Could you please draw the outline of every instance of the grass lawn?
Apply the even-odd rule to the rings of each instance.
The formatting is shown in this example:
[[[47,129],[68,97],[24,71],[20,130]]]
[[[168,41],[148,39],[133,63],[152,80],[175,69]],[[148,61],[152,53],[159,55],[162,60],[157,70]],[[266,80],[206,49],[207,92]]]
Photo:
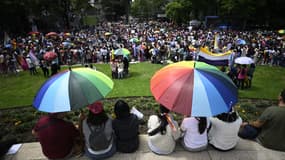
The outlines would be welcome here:
[[[0,117],[0,138],[2,135],[2,139],[16,138],[20,142],[32,142],[37,140],[31,134],[31,130],[40,116],[47,113],[38,111],[31,106],[34,96],[41,85],[46,80],[41,73],[36,76],[30,76],[28,71],[24,72],[20,72],[18,76],[10,75],[7,77],[0,77]],[[151,96],[149,85],[150,85],[150,79],[155,72],[163,66],[161,65],[144,62],[145,63],[131,64],[130,67],[130,77],[121,80],[115,79],[114,82],[115,83],[114,88],[111,93],[106,97],[110,99],[103,100],[105,110],[109,115],[113,115],[113,106],[118,99],[124,99],[131,107],[135,107],[144,114],[144,120],[147,121],[149,116],[156,113],[159,107],[158,103]],[[260,116],[264,109],[268,107],[276,104],[276,98],[282,87],[285,88],[285,68],[262,66],[258,66],[254,75],[253,88],[239,91],[240,100],[236,107],[236,109],[244,121],[253,120]],[[78,121],[79,110],[68,112],[66,119],[71,121],[76,124]],[[106,64],[95,64],[96,68],[111,77],[111,73],[110,66]],[[140,133],[145,134],[147,130],[146,125],[140,125]],[[174,114],[174,118],[180,122],[183,116],[178,114]],[[12,108],[14,107],[19,107],[15,109],[3,109],[6,108]],[[82,110],[87,113],[87,109],[86,107]],[[263,100],[265,99],[274,99],[272,100]]]
[[[33,98],[43,82],[46,80],[43,76],[40,69],[37,70],[40,72],[37,76],[31,76],[28,71],[20,72],[18,76],[10,75],[6,77],[0,76],[0,90],[1,88],[0,97],[0,108],[8,108],[24,106],[29,106],[32,104]],[[143,62],[145,63],[130,64],[130,77],[121,80],[115,79],[114,82],[114,88],[106,98],[120,97],[141,96],[151,96],[150,87],[150,80],[154,73],[163,66],[158,64],[152,64],[148,62]],[[258,66],[254,74],[253,84],[252,88],[239,91],[239,98],[251,98],[272,99],[276,99],[281,89],[285,88],[285,68],[280,67]],[[111,72],[109,64],[94,64],[97,70],[101,71],[111,77]],[[64,67],[61,69],[65,69]]]

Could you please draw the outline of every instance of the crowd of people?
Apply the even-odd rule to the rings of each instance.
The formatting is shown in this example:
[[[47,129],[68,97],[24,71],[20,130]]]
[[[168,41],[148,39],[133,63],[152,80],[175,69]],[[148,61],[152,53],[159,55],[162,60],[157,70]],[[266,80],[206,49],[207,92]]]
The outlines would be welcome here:
[[[77,31],[45,34],[38,32],[30,32],[27,37],[19,37],[13,38],[0,47],[0,74],[18,73],[19,68],[29,71],[32,76],[38,74],[37,68],[40,67],[46,78],[57,73],[61,65],[71,65],[79,63],[84,66],[91,67],[93,63],[109,63],[113,78],[121,79],[128,76],[129,61],[148,61],[155,63],[163,64],[170,60],[174,62],[185,60],[199,60],[199,47],[206,47],[213,53],[223,53],[230,50],[232,51],[228,66],[221,69],[230,76],[238,87],[242,89],[251,87],[251,83],[256,65],[285,66],[285,49],[284,36],[272,31],[240,31],[218,30],[195,30],[185,27],[178,27],[170,23],[150,21],[151,22],[126,25],[122,23],[102,23],[94,27]],[[285,151],[283,140],[285,121],[284,122],[285,91],[280,92],[278,107],[270,107],[266,109],[259,119],[253,122],[243,123],[237,112],[233,111],[226,113],[222,113],[214,117],[193,117],[185,116],[180,125],[174,118],[166,107],[160,105],[160,113],[150,116],[147,123],[148,145],[153,152],[160,155],[171,154],[174,150],[178,141],[186,150],[192,152],[203,151],[210,145],[214,148],[221,151],[228,151],[234,149],[240,137],[254,140],[268,148]],[[116,152],[130,153],[135,152],[139,146],[139,125],[144,122],[130,111],[130,107],[125,101],[119,100],[114,106],[115,119],[107,115],[101,102],[96,102],[88,107],[89,111],[88,115],[81,113],[78,127],[64,119],[66,113],[51,113],[40,118],[32,131],[39,141],[44,155],[50,159],[62,159],[77,155],[84,151],[85,155],[93,159],[102,159],[113,156]],[[255,61],[250,66],[234,64],[234,59],[243,56],[250,57]],[[125,48],[130,51],[130,55],[116,55],[114,50]],[[54,52],[57,56],[52,59],[45,59],[46,52]]]
[[[32,74],[37,74],[35,67],[40,66],[44,71],[46,67],[51,68],[52,73],[56,73],[57,65],[70,65],[78,63],[83,65],[87,63],[108,63],[119,60],[113,51],[120,48],[127,48],[131,53],[127,60],[143,61],[148,60],[154,63],[164,63],[168,60],[174,61],[189,60],[193,59],[198,60],[199,47],[206,47],[212,52],[222,53],[231,50],[233,53],[234,57],[247,56],[253,58],[256,65],[273,65],[271,66],[285,65],[284,36],[272,31],[241,31],[227,30],[193,29],[185,26],[179,27],[167,22],[162,22],[151,21],[143,23],[136,23],[127,25],[122,23],[102,23],[90,28],[77,31],[56,33],[52,32],[45,34],[38,32],[30,32],[25,36],[13,37],[5,41],[4,45],[0,45],[0,74],[17,73],[18,68],[25,69],[29,69]],[[49,51],[56,52],[57,58],[53,60],[46,60],[43,55]],[[229,63],[232,65],[232,59]]]
[[[222,113],[212,117],[194,117],[184,116],[180,125],[173,117],[169,109],[160,104],[160,111],[158,114],[149,116],[147,124],[148,146],[150,150],[159,155],[167,155],[172,153],[175,149],[177,143],[180,143],[186,151],[193,152],[205,151],[209,146],[220,151],[229,151],[235,149],[239,141],[239,137],[252,140],[268,148],[281,151],[285,151],[284,140],[283,136],[285,123],[284,117],[285,111],[285,90],[283,90],[278,97],[278,106],[273,106],[266,109],[256,121],[248,122],[242,122],[242,119],[234,109],[228,112]],[[117,152],[128,153],[132,153],[136,151],[140,145],[139,138],[139,125],[145,125],[144,120],[139,116],[130,110],[128,103],[122,100],[118,100],[113,107],[115,117],[112,117],[104,111],[103,103],[98,101],[88,106],[89,112],[87,116],[82,112],[79,116],[79,125],[77,126],[70,122],[64,120],[65,113],[51,113],[40,118],[32,131],[41,144],[44,155],[50,159],[62,159],[77,156],[84,152],[87,157],[94,159],[104,159],[112,156]]]

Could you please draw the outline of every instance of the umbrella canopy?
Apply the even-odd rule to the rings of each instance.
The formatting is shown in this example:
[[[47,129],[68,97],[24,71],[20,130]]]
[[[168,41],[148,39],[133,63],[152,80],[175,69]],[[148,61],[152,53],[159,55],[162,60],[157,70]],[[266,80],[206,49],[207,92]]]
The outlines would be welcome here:
[[[215,66],[209,65],[203,62],[187,61],[183,61],[176,63],[170,64],[155,73],[151,80],[151,84],[150,88],[152,93],[157,101],[166,107],[171,110],[185,115],[196,116],[213,116],[224,112],[228,112],[233,105],[237,102],[237,88],[230,78],[229,78],[217,68]]]
[[[245,45],[246,43],[246,41],[242,39],[237,39],[236,42],[236,44],[241,45]]]
[[[249,57],[239,57],[235,59],[235,63],[240,64],[250,64],[254,63],[253,59]]]
[[[37,109],[41,111],[53,113],[54,112],[63,112],[68,111],[86,106],[96,101],[104,98],[112,89],[114,84],[112,80],[107,76],[101,72],[93,70],[89,68],[74,68],[76,69],[68,70],[64,71],[57,74],[48,79],[41,87],[38,91],[33,101],[33,106]]]
[[[54,52],[50,51],[48,52],[46,52],[43,56],[44,59],[50,61],[54,60],[57,56],[58,55]]]
[[[66,32],[65,31],[64,36],[68,37],[72,35],[70,34],[72,33]]]
[[[109,36],[113,34],[110,32],[105,32],[104,36],[105,34],[105,36]]]
[[[66,47],[72,46],[72,43],[67,41],[63,41],[65,42],[62,42],[62,44],[65,48]]]
[[[129,41],[133,43],[138,43],[140,40],[137,38],[131,38]]]
[[[45,35],[47,36],[55,36],[59,35],[55,32],[50,32]]]
[[[33,35],[37,35],[41,33],[36,31],[32,31],[27,34]]]
[[[131,53],[130,52],[128,49],[124,48],[118,48],[120,49],[116,49],[114,52],[114,55],[119,56],[120,55],[127,56]]]
[[[278,33],[281,34],[285,34],[285,29],[282,29],[278,30]]]

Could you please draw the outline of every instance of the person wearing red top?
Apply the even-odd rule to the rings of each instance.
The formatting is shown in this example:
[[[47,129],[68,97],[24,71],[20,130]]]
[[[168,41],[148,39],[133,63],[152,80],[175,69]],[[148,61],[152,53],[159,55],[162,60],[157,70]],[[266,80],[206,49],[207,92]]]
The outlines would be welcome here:
[[[73,155],[72,151],[73,153],[74,143],[80,137],[79,132],[75,126],[70,122],[63,120],[65,113],[61,112],[63,113],[54,113],[41,117],[36,124],[32,131],[32,134],[36,136],[36,137],[39,141],[41,145],[43,154],[50,159],[63,159]]]

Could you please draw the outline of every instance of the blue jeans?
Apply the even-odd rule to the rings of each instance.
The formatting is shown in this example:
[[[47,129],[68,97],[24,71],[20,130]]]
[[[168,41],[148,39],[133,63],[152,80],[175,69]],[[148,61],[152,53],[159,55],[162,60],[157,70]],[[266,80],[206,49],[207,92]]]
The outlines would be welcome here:
[[[246,125],[242,128],[241,128],[238,134],[239,137],[246,139],[255,140],[257,137],[260,131],[261,130],[257,128],[250,125]]]
[[[85,155],[93,160],[97,160],[104,159],[108,158],[112,156],[116,153],[116,145],[115,140],[112,145],[112,146],[111,150],[106,153],[98,155],[91,154],[88,150],[89,149],[85,148]]]

